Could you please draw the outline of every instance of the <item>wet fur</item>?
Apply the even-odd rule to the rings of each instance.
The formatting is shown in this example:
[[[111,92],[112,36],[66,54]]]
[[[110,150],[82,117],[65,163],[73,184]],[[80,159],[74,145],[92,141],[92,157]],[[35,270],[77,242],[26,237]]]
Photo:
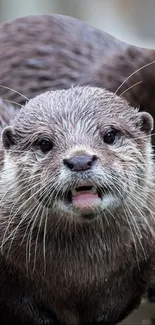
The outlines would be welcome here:
[[[106,88],[115,92],[130,74],[149,63],[152,63],[155,57],[154,50],[150,50],[137,48],[119,41],[111,36],[92,27],[84,23],[68,17],[53,15],[46,15],[35,17],[26,17],[10,22],[1,24],[0,31],[0,64],[1,70],[0,83],[1,85],[10,87],[19,91],[29,98],[45,90],[53,88],[67,88],[74,84],[88,84]],[[118,95],[121,95],[127,99],[131,105],[141,107],[139,109],[149,111],[154,117],[154,63],[135,73],[133,77],[129,78],[118,91]],[[0,109],[1,119],[1,130],[15,116],[17,109],[1,101]],[[0,88],[0,93],[3,98],[21,103],[25,103],[25,98],[21,95],[7,89]],[[126,91],[129,87],[133,87],[127,91]],[[18,68],[20,61],[20,70]]]
[[[18,324],[28,325],[27,320],[34,318],[34,324],[65,324],[69,325],[98,324],[115,324],[125,317],[138,303],[152,281],[154,274],[154,233],[155,229],[154,210],[154,194],[152,153],[150,141],[150,134],[153,127],[153,122],[151,116],[128,106],[127,102],[108,91],[90,87],[78,88],[61,91],[54,91],[43,94],[30,101],[26,106],[22,108],[10,127],[5,128],[2,135],[3,150],[1,151],[0,204],[0,213],[1,217],[0,230],[1,256],[0,263],[1,277],[0,292],[1,317],[8,316]],[[73,207],[67,208],[59,197],[64,197],[67,189],[80,183],[83,179],[89,179],[93,184],[100,185],[107,184],[118,199],[118,207],[112,204],[108,209],[101,206],[92,213],[92,221],[89,215]],[[80,174],[73,174],[63,165],[63,159],[78,154],[96,154],[98,158],[97,165],[88,173]],[[113,125],[121,130],[121,134],[116,145],[108,147],[103,140],[104,129],[109,125]],[[44,156],[40,151],[37,145],[37,140],[44,137],[52,140],[54,144],[53,150]],[[18,310],[12,306],[18,306]]]

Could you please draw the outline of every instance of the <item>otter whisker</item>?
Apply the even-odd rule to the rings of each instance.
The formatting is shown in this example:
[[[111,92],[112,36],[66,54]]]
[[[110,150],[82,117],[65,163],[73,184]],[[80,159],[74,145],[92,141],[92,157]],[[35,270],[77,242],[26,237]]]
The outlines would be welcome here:
[[[21,204],[23,205],[20,205],[16,211],[16,215],[15,213],[16,216],[26,204],[31,201],[31,199],[35,197],[35,196],[41,192],[41,188],[39,188],[36,192],[35,189],[40,185],[40,181],[39,181],[35,183],[34,184],[34,185],[30,187],[24,187],[26,188],[26,192],[25,190],[16,201],[14,201],[12,206],[11,213],[12,215],[12,211],[17,204],[22,198],[23,197],[27,196],[27,194],[32,194]],[[32,190],[34,190],[34,193],[32,193]]]
[[[28,267],[30,263],[31,259],[31,250],[32,236],[35,225],[38,218],[38,216],[41,210],[41,205],[39,204],[34,210],[34,211],[29,221],[28,226],[27,228],[26,226],[26,232],[29,228],[29,231],[26,242],[26,267],[27,273],[29,268]],[[25,237],[26,237],[25,233],[26,233],[25,231],[24,236]]]
[[[32,272],[36,271],[35,270],[35,268],[37,253],[37,248],[39,236],[40,230],[43,223],[43,221],[45,213],[45,207],[42,207],[41,201],[40,203],[40,210],[38,210],[38,212],[35,218],[35,222],[33,224],[32,224],[30,232],[29,243],[29,257],[30,258],[31,250],[32,236],[33,230],[35,226],[35,223],[39,217],[39,219],[40,219],[38,227],[37,227],[38,229],[35,240],[34,255],[33,267]],[[41,215],[39,215],[40,213],[41,211]],[[30,259],[29,260],[30,263]]]
[[[140,209],[138,205],[137,206],[138,202],[137,204],[135,201],[133,205],[132,199],[130,203],[132,207],[133,206],[136,210],[137,211],[139,216],[140,216],[141,220],[143,220],[149,231],[151,235],[155,236],[155,233],[152,228],[148,221],[143,214]]]
[[[29,101],[29,98],[25,96],[21,93],[16,90],[6,86],[2,85],[0,85],[0,87],[14,92],[15,93],[21,96],[25,99]]]
[[[13,202],[10,213],[10,216],[12,216],[12,218],[16,218],[16,215],[18,218],[18,215],[21,211],[22,213],[22,208],[25,207],[26,207],[28,201],[31,201],[32,194],[32,190],[28,187],[29,188],[26,188],[25,192],[21,194],[19,198],[15,201]],[[20,202],[21,199],[23,199],[22,202],[23,200],[22,206]],[[16,210],[16,212],[15,213],[12,211]],[[36,186],[33,186],[34,190]],[[39,189],[38,192],[39,194]],[[28,195],[28,199],[27,197]],[[35,197],[35,194],[34,195]]]
[[[22,217],[20,221],[17,225],[12,231],[10,230],[9,229],[10,226],[13,222],[15,218],[14,215],[10,217],[13,217],[11,218],[10,218],[8,224],[4,233],[1,245],[1,250],[3,250],[4,244],[8,242],[7,241],[13,236],[13,238],[12,238],[9,250],[10,252],[10,249],[16,234],[18,229],[19,229],[20,225],[23,224],[24,221],[26,220],[27,223],[27,219],[28,215],[25,213]],[[6,237],[8,231],[10,231],[9,236]],[[30,211],[32,209],[31,207]]]
[[[136,255],[136,259],[138,267],[139,269],[139,263],[138,254],[138,250],[135,237],[132,227],[133,225],[131,227],[130,218],[128,216],[127,210],[125,209],[123,209],[124,213],[126,217],[127,222],[130,230],[130,232],[132,236],[133,241]]]
[[[22,242],[24,242],[27,236],[27,248],[28,246],[28,239],[30,234],[31,226],[35,219],[36,214],[38,210],[39,208],[40,210],[40,202],[38,205],[37,201],[35,204],[31,206],[31,207],[27,212],[26,210],[25,216],[27,220],[27,225],[26,225],[22,240]],[[29,256],[29,254],[26,255]],[[30,219],[29,217],[30,215]],[[29,230],[29,234],[28,232]],[[28,262],[28,259],[27,260]]]
[[[127,81],[138,72],[151,65],[155,63],[155,61],[153,61],[151,62],[147,64],[146,64],[135,71],[126,78],[117,89],[115,92],[116,95],[117,93],[125,83]]]
[[[142,240],[142,235],[138,226],[138,224],[134,218],[133,213],[130,208],[127,204],[125,204],[125,208],[129,211],[129,219],[135,229],[135,233],[137,237],[139,243],[142,249],[145,261],[146,259],[147,261],[147,257],[143,246],[142,243],[141,238]]]
[[[145,203],[143,199],[143,196],[138,195],[137,198],[137,200],[135,200],[134,204],[137,205],[138,210],[139,208],[139,203],[143,204],[141,205],[144,206],[144,202]],[[149,205],[147,207],[147,212],[149,212],[153,218],[154,216],[155,218],[155,212],[151,209]],[[149,202],[152,207],[152,200],[150,199],[149,201],[147,197],[148,204]],[[146,207],[145,208],[146,210]]]
[[[141,82],[142,84],[142,81],[138,81],[140,82],[137,82],[131,86],[129,87],[125,90],[119,95],[121,97],[128,91],[134,87],[140,84]]]
[[[48,212],[46,209],[45,216],[46,214],[45,218],[44,225],[43,242],[43,253],[44,267],[44,276],[46,273],[46,240],[47,226],[48,216]]]
[[[142,185],[137,182],[135,185],[135,182],[131,179],[129,179],[130,184],[133,184],[136,188],[137,190],[142,191],[142,189],[144,185],[145,184],[143,184],[145,180],[144,177],[140,177],[139,175],[135,175],[135,173],[132,173],[128,172],[128,176],[133,177],[138,181],[141,181],[142,183]],[[148,190],[149,192],[149,186],[152,186],[153,185],[153,181],[149,180],[147,182]],[[118,181],[119,180],[115,177],[114,176],[114,181],[119,182],[118,184],[120,187],[120,180]],[[122,178],[122,184],[123,186],[123,181],[125,181],[125,177],[123,180]]]
[[[136,185],[132,179],[130,179],[130,184],[133,184],[136,190],[142,191],[142,190],[144,186],[145,179],[141,177],[138,177],[137,175],[137,183]],[[150,187],[154,186],[153,185],[153,183],[150,179],[150,182],[149,179],[146,183],[147,187],[145,185],[146,191],[146,195],[148,191],[149,194]],[[129,175],[130,177],[135,176],[135,175],[131,173],[132,174],[128,173],[128,177]],[[141,181],[141,185],[140,183]],[[143,197],[144,199],[144,196]]]
[[[5,102],[6,102],[17,105],[18,106],[23,107],[23,105],[14,101],[8,100],[1,97],[2,101]]]
[[[4,245],[8,240],[17,230],[23,221],[23,220],[22,218],[16,228],[12,231],[6,239],[5,239],[7,231],[8,231],[10,225],[15,218],[16,214],[17,216],[20,211],[22,207],[23,208],[34,196],[40,192],[40,188],[39,190],[31,195],[27,200],[22,203],[22,205],[20,205],[16,212],[17,213],[12,214],[14,215],[11,214],[11,218],[9,218],[9,222],[7,227],[6,228],[3,238],[1,247],[2,249]],[[24,219],[25,221],[26,216]]]
[[[36,212],[36,210],[38,207],[38,202],[37,202],[32,205],[30,205],[30,208],[26,210],[24,214],[23,213],[23,218],[22,222],[23,222],[25,218],[27,224],[26,225],[24,233],[22,237],[21,245],[23,244],[27,235],[27,233],[33,220],[34,220],[34,216]],[[30,219],[29,217],[30,215]]]
[[[27,216],[25,213],[25,218],[23,215],[21,221],[14,229],[11,234],[12,235],[8,237],[10,238],[7,237],[6,240],[4,235],[4,243],[2,241],[2,245],[1,249],[3,250],[4,245],[9,239],[10,244],[9,242],[9,246],[7,252],[7,258],[9,257],[10,253],[10,252],[12,248],[13,243],[16,237],[17,232],[20,228],[20,226],[23,226],[24,230],[27,223]],[[9,226],[7,230],[8,232],[9,230]],[[23,242],[23,239],[22,240]]]

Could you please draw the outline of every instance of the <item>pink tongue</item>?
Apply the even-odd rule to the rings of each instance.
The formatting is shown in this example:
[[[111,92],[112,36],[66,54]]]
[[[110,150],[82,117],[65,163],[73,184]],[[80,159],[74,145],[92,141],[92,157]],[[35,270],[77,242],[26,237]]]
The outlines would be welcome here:
[[[101,200],[97,194],[89,193],[84,192],[86,193],[84,193],[80,192],[74,196],[72,196],[72,203],[77,206],[85,208],[93,206],[99,203]]]

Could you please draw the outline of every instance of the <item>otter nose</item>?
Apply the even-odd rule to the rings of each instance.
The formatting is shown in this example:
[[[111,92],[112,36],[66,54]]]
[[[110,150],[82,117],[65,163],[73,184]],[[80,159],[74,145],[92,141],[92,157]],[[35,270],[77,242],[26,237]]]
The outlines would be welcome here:
[[[73,171],[83,171],[91,169],[91,168],[97,159],[97,156],[95,155],[85,155],[81,156],[76,156],[69,159],[64,159],[64,161],[63,161],[66,166]]]

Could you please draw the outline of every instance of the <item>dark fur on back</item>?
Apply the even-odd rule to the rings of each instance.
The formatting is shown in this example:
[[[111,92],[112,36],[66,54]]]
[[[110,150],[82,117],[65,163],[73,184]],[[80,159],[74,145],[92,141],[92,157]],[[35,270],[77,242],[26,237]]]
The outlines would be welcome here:
[[[106,55],[118,48],[126,45],[123,42],[119,41],[110,35],[87,24],[76,19],[70,17],[58,15],[42,15],[40,16],[31,16],[18,19],[0,24],[0,85],[6,86],[16,90],[29,98],[32,98],[37,95],[53,88],[69,88],[71,85],[79,83],[83,74]],[[25,99],[21,95],[8,90],[0,88],[0,96],[21,103],[25,103]]]
[[[39,16],[31,16],[0,24],[0,85],[6,86],[16,90],[28,98],[32,98],[38,94],[48,90],[68,88],[74,84],[98,86],[109,90],[115,92],[125,80],[127,78],[138,69],[155,60],[155,51],[141,48],[126,44],[106,33],[78,20],[72,18],[59,15],[43,15]],[[128,79],[118,91],[119,96],[129,88],[122,96],[127,99],[130,104],[143,110],[150,112],[155,118],[154,107],[154,88],[155,84],[154,63],[137,72],[133,77]],[[0,87],[0,96],[4,98],[24,104],[26,100],[22,95]],[[133,87],[136,83],[140,83]]]

